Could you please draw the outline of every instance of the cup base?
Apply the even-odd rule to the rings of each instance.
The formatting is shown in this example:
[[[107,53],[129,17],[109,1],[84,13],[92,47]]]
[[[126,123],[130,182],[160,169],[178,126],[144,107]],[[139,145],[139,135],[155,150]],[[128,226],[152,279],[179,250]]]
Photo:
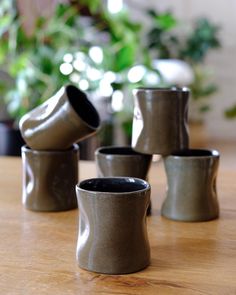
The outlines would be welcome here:
[[[203,216],[193,217],[189,216],[187,217],[175,215],[173,215],[161,212],[161,216],[167,219],[180,222],[205,222],[214,220],[219,218],[219,214],[217,214],[210,216]]]
[[[78,265],[81,269],[92,272],[101,274],[114,275],[121,275],[130,274],[141,271],[147,268],[150,264],[150,262],[149,262],[144,265],[137,268],[129,269],[130,270],[124,269],[118,269],[108,270],[95,268],[91,268],[81,265],[78,262]]]

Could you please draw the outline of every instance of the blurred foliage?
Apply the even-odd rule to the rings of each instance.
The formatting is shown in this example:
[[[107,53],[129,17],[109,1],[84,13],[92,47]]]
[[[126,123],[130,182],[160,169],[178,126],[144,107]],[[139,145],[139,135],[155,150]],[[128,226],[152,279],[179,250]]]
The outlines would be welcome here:
[[[175,33],[172,33],[172,29],[176,28],[177,21],[171,12],[167,12],[159,13],[153,10],[149,10],[147,14],[151,17],[152,25],[148,33],[148,45],[151,50],[156,54],[156,58],[165,59],[171,58],[176,54],[171,50],[175,49],[179,41],[176,37]]]
[[[226,118],[231,119],[235,119],[236,117],[236,105],[234,105],[229,108],[225,110],[224,115],[225,113]]]
[[[191,63],[202,63],[207,55],[209,50],[221,47],[220,46],[220,42],[218,34],[219,30],[219,27],[211,23],[208,19],[204,18],[199,18],[195,23],[193,32],[186,38],[185,42],[184,47],[180,49],[180,53],[179,58],[190,62]]]
[[[141,25],[130,20],[128,14],[124,12],[111,16],[98,0],[82,0],[79,6],[77,1],[71,4],[58,4],[53,15],[48,19],[41,17],[37,19],[33,34],[27,35],[23,28],[22,19],[17,10],[16,2],[12,0],[2,0],[0,4],[0,69],[9,74],[9,83],[0,83],[1,97],[7,105],[9,113],[16,121],[28,111],[40,104],[52,95],[63,85],[67,83],[78,85],[78,81],[72,78],[72,74],[76,74],[78,79],[85,79],[89,84],[87,90],[91,92],[97,90],[105,72],[119,73],[118,80],[113,82],[114,89],[122,89],[128,85],[127,72],[132,66],[139,62],[151,68],[151,64],[145,49],[140,47],[140,36]],[[85,63],[85,68],[78,71],[74,68],[71,74],[62,74],[60,68],[66,54],[71,54],[75,60],[77,55]],[[89,51],[93,46],[99,46],[103,53],[103,60],[99,64],[90,57]],[[90,69],[100,71],[100,76],[96,79],[89,77],[88,73]],[[89,16],[83,17],[80,12],[85,6]]]
[[[181,28],[181,24],[170,11],[161,13],[153,10],[149,10],[148,13],[151,19],[151,28],[148,33],[148,46],[152,53],[154,58],[160,58],[167,59],[174,58],[186,61],[186,62],[192,66],[194,74],[194,82],[189,86],[191,90],[191,96],[193,100],[200,101],[199,112],[207,112],[210,108],[208,98],[217,91],[217,86],[209,81],[211,77],[210,77],[209,72],[205,66],[204,62],[208,53],[212,50],[220,47],[219,32],[219,27],[212,23],[207,18],[201,18],[196,20],[190,32],[185,37],[183,34],[183,28]]]
[[[70,83],[78,86],[80,80],[86,80],[88,84],[87,91],[92,93],[98,90],[101,81],[107,72],[116,74],[116,79],[109,84],[114,90],[118,89],[126,91],[138,86],[162,86],[162,78],[157,70],[152,65],[153,58],[177,58],[187,61],[193,67],[195,74],[195,81],[191,86],[193,99],[198,100],[208,96],[216,91],[216,87],[208,82],[208,77],[201,66],[208,52],[212,49],[219,47],[218,27],[212,24],[206,19],[197,20],[189,35],[184,40],[182,35],[176,34],[180,23],[170,11],[160,13],[152,10],[147,13],[151,19],[151,26],[146,43],[142,40],[143,27],[141,22],[130,20],[129,11],[124,10],[117,14],[110,14],[100,0],[83,0],[79,2],[71,0],[69,4],[58,4],[53,15],[48,19],[41,17],[36,20],[34,31],[31,35],[27,35],[23,27],[22,18],[18,12],[15,0],[1,0],[0,5],[0,70],[9,74],[9,83],[0,83],[0,99],[4,99],[12,118],[18,121],[21,116],[44,101],[51,96],[63,85]],[[158,77],[159,85],[149,85],[145,76],[139,81],[131,84],[127,76],[130,69],[136,65],[142,65],[146,72]],[[85,67],[78,70],[74,65],[71,73],[62,75],[60,68],[68,54],[73,58],[68,63],[72,65],[77,60],[84,63]],[[90,55],[90,50],[93,46],[102,49],[103,59],[97,63]],[[209,107],[205,101],[200,111],[206,111]],[[91,70],[96,72],[92,79],[89,74]],[[130,133],[130,126],[124,125],[125,130]]]
[[[60,73],[59,68],[65,54],[74,38],[75,34],[80,37],[80,25],[75,18],[76,12],[73,8],[69,7],[58,6],[53,17],[48,20],[41,18],[37,20],[34,33],[30,36],[27,36],[23,28],[21,19],[17,13],[15,1],[9,1],[3,0],[1,3],[1,14],[13,16],[6,26],[4,31],[1,30],[0,52],[2,53],[1,64],[1,69],[7,72],[10,77],[9,85],[3,85],[5,92],[1,91],[1,99],[4,98],[8,106],[9,113],[17,120],[29,110],[40,104],[54,92],[61,85],[68,82],[68,78]],[[75,44],[72,50],[76,49]]]

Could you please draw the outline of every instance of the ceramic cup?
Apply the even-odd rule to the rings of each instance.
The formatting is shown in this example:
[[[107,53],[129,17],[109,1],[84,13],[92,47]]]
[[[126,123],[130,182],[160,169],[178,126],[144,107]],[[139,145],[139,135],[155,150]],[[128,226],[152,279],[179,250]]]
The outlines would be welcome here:
[[[151,165],[152,155],[142,154],[135,151],[129,146],[108,146],[106,147],[102,147],[98,148],[95,152],[95,157],[97,172],[98,177],[114,177],[118,176],[142,178],[141,179],[147,180],[148,172]],[[147,211],[147,215],[151,215],[151,201]]]
[[[140,179],[129,177],[116,177],[112,178],[96,178],[83,181],[76,187],[79,207],[80,211],[79,222],[79,231],[77,249],[77,258],[79,266],[84,269],[100,273],[113,274],[122,274],[136,272],[148,266],[150,262],[150,250],[147,233],[146,224],[146,211],[149,203],[150,195],[150,185],[145,181]]]
[[[26,146],[22,147],[23,178],[23,194],[22,199],[24,206],[28,209],[35,211],[62,211],[77,208],[77,200],[76,193],[74,188],[78,181],[78,160],[79,147],[74,144],[71,148],[61,151],[41,151],[33,150]]]
[[[178,88],[174,87],[172,88],[138,88],[133,91],[135,104],[133,121],[132,146],[136,151],[147,154],[153,154],[168,155],[174,151],[188,148],[189,141],[187,124],[188,108],[188,102],[189,90],[186,88]]]
[[[45,102],[22,117],[19,124],[22,136],[29,147],[36,150],[56,150],[67,149],[75,143],[95,133],[100,125],[100,119],[96,110],[92,104],[88,99],[85,93],[74,86],[70,85],[63,87],[52,97]]]
[[[220,155],[216,150],[189,149],[174,153],[164,158],[164,161],[168,184],[167,195],[162,207],[162,215],[170,219],[182,221],[205,221],[214,219],[219,216],[219,207],[217,198],[216,181]]]
[[[109,146],[103,147],[98,148],[95,152],[95,158],[98,177],[102,177],[125,176],[130,177],[128,176],[139,178],[146,180],[149,169],[151,164],[152,156],[139,153],[135,151],[129,146]]]

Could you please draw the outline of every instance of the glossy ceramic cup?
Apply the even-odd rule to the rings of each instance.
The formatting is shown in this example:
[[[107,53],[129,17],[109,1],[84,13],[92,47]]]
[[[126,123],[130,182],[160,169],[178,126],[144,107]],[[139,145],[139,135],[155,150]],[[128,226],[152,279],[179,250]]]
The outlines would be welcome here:
[[[22,147],[23,178],[23,192],[22,199],[24,206],[28,209],[35,211],[62,211],[77,208],[77,200],[76,193],[74,188],[78,181],[78,172],[79,148],[76,144],[70,148],[62,151],[41,151],[33,150],[26,146]]]
[[[167,195],[162,207],[162,215],[170,219],[182,221],[205,221],[214,219],[219,216],[219,207],[217,197],[216,181],[220,155],[216,150],[209,150],[191,149],[174,153],[171,155],[164,158],[164,161],[168,184]]]
[[[174,151],[188,148],[189,141],[187,124],[188,110],[188,102],[189,90],[186,88],[177,88],[138,88],[133,91],[135,104],[133,121],[132,144],[133,149],[139,152],[147,154],[152,154],[169,155]]]
[[[92,104],[88,99],[85,93],[74,86],[70,85],[63,87],[52,97],[42,104],[22,117],[19,124],[22,136],[29,147],[36,150],[56,150],[67,149],[75,143],[95,133],[100,125],[100,119],[96,110]]]
[[[77,249],[77,258],[79,266],[84,269],[100,273],[113,274],[122,274],[136,272],[148,266],[150,262],[150,250],[147,233],[146,222],[146,211],[149,203],[150,195],[150,185],[145,181],[140,179],[128,177],[116,177],[114,178],[100,178],[90,179],[83,181],[76,187],[79,207],[80,211],[79,220],[79,231]]]
[[[146,180],[147,176],[151,163],[152,155],[147,155],[136,152],[131,147],[127,146],[108,146],[106,147],[100,147],[95,151],[95,155],[96,165],[98,177],[102,177],[125,176],[130,177],[128,176],[139,178]]]

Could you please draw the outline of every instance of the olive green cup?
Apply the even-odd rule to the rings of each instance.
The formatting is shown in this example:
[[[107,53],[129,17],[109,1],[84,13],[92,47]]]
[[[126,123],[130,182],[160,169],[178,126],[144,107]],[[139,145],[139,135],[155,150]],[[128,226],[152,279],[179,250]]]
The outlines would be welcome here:
[[[136,152],[131,147],[127,146],[107,146],[98,148],[95,152],[95,158],[98,177],[102,177],[125,176],[130,177],[128,176],[139,178],[146,180],[151,163],[152,159],[152,155],[147,155]]]
[[[22,147],[23,178],[23,188],[22,201],[24,206],[28,209],[35,211],[62,211],[77,208],[77,200],[76,193],[74,188],[78,181],[78,172],[79,150],[78,145],[73,145],[72,147],[66,150],[58,151],[43,151],[33,150],[26,146]]]
[[[140,178],[146,180],[147,180],[149,171],[151,164],[152,159],[152,155],[143,154],[135,151],[129,146],[107,146],[98,148],[95,152],[95,157],[97,172],[98,177],[115,177],[119,176]],[[147,215],[151,215],[151,200],[147,211]]]
[[[186,88],[178,88],[175,87],[171,88],[138,88],[133,91],[135,104],[134,111],[132,135],[132,145],[133,149],[140,153],[151,154],[169,155],[174,151],[188,148],[189,141],[187,124],[188,114],[188,102],[189,90]]]
[[[164,163],[167,176],[168,185],[166,198],[162,206],[162,215],[172,220],[185,221],[205,221],[214,219],[219,216],[219,207],[217,195],[216,181],[220,155],[216,150],[190,149],[176,152],[164,158]]]
[[[137,272],[148,266],[150,262],[150,250],[146,225],[146,211],[149,203],[150,195],[150,185],[145,181],[140,179],[129,177],[115,177],[113,178],[96,178],[83,181],[76,187],[79,209],[79,228],[77,248],[77,260],[80,267],[87,270],[100,273],[113,274],[123,274]]]
[[[75,143],[80,141],[94,134],[98,129],[100,125],[100,119],[97,111],[87,97],[85,93],[81,91],[73,85],[68,85],[61,88],[56,94],[41,105],[32,110],[22,117],[19,123],[21,134],[27,145],[34,150],[62,150],[67,149]]]

